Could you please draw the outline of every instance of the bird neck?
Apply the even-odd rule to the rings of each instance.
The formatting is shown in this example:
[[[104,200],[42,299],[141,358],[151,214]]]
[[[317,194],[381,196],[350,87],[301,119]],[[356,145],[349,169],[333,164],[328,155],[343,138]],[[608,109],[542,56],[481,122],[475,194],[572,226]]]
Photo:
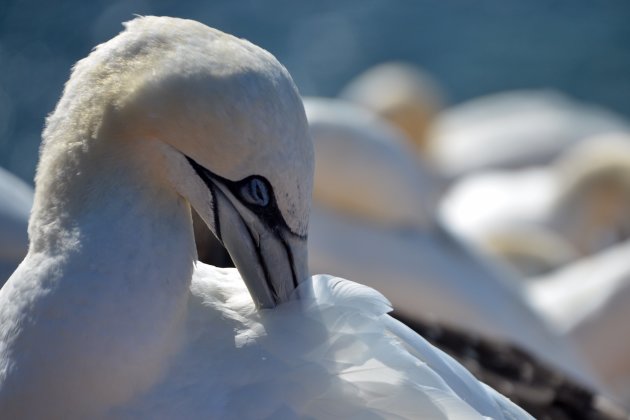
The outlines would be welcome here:
[[[156,160],[160,156],[149,143],[139,141],[113,151],[100,150],[98,160],[94,150],[83,152],[83,162],[47,161],[39,168],[35,202],[29,226],[31,245],[25,261],[0,294],[0,303],[11,302],[20,313],[21,332],[12,338],[0,337],[0,342],[19,370],[23,354],[29,354],[24,366],[38,365],[31,378],[28,373],[5,377],[4,388],[26,393],[51,404],[71,398],[66,406],[77,407],[79,416],[89,417],[104,406],[120,403],[158,381],[182,339],[195,256],[191,217],[189,204],[162,180]],[[56,383],[63,377],[63,386]]]
[[[119,140],[114,138],[95,141],[77,150],[69,150],[66,154],[54,153],[49,158],[43,157],[38,172],[33,211],[29,222],[30,254],[44,253],[50,256],[63,256],[64,265],[91,272],[95,266],[109,266],[110,282],[128,277],[130,272],[149,273],[156,270],[154,278],[144,280],[153,285],[160,278],[170,278],[164,283],[173,284],[173,278],[179,278],[178,282],[189,284],[195,255],[190,206],[169,183],[159,142],[155,140]],[[164,267],[163,261],[169,261],[169,269]]]

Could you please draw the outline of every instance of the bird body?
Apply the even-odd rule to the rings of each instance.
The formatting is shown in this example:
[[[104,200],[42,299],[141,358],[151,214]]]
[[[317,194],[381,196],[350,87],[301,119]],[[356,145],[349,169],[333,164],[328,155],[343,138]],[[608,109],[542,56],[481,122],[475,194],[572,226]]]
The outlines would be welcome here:
[[[441,203],[440,214],[447,225],[462,239],[499,261],[503,261],[522,278],[528,277],[550,271],[578,257],[577,251],[573,245],[547,223],[553,216],[554,205],[559,190],[558,179],[552,171],[544,167],[537,167],[512,171],[490,171],[465,177],[449,189]]]
[[[471,100],[443,111],[432,126],[429,143],[432,158],[445,175],[455,178],[479,171],[513,169],[547,164],[557,157],[566,148],[592,136],[609,132],[630,130],[630,125],[623,117],[595,105],[581,103],[555,91],[535,90],[497,93]]]
[[[116,418],[196,418],[200,412],[209,412],[225,418],[303,418],[392,418],[477,418],[480,412],[495,416],[514,408],[502,398],[497,398],[493,391],[482,386],[456,363],[385,313],[391,309],[387,300],[374,290],[352,282],[328,276],[315,276],[301,284],[296,292],[300,297],[271,310],[256,310],[235,269],[219,269],[199,263],[192,281],[185,346],[172,363],[174,374],[130,406],[114,411]],[[230,343],[228,351],[216,342]]]
[[[615,133],[586,139],[563,154],[552,165],[511,171],[490,171],[466,177],[452,186],[441,203],[441,212],[446,222],[459,235],[495,256],[508,260],[526,278],[544,274],[582,257],[597,253],[616,243],[623,242],[630,234],[630,220],[627,216],[630,206],[630,137],[624,133]]]

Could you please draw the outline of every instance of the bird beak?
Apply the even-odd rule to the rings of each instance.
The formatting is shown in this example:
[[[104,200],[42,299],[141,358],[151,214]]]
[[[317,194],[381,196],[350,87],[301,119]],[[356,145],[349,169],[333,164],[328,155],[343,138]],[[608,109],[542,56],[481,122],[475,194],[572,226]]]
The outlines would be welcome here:
[[[230,181],[213,174],[189,158],[188,160],[210,189],[213,196],[214,226],[214,233],[225,247],[242,277],[256,305],[263,308],[271,308],[290,299],[298,284],[308,277],[307,250],[307,241],[305,236],[297,235],[289,230],[285,223],[271,224],[241,202],[235,195],[229,185]]]

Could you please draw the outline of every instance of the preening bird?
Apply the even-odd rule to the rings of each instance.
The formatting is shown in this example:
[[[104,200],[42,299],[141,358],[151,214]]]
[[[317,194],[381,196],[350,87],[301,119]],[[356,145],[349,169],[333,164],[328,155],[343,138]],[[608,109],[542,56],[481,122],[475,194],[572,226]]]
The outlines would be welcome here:
[[[388,315],[389,301],[373,289],[343,279],[307,275],[307,235],[313,172],[313,151],[301,99],[287,71],[268,53],[252,44],[189,20],[143,16],[128,23],[124,32],[96,49],[77,64],[57,106],[47,121],[37,174],[34,204],[29,224],[30,247],[26,258],[0,291],[0,414],[5,418],[460,418],[530,419],[530,415],[476,379],[460,365]],[[220,269],[195,262],[190,206],[194,207],[230,253],[237,269]]]
[[[541,275],[584,257],[597,253],[630,237],[630,139],[628,133],[617,133],[592,137],[574,146],[548,166],[511,171],[493,171],[467,177],[455,184],[445,196],[440,209],[448,224],[460,235],[489,253],[504,259],[526,278]]]

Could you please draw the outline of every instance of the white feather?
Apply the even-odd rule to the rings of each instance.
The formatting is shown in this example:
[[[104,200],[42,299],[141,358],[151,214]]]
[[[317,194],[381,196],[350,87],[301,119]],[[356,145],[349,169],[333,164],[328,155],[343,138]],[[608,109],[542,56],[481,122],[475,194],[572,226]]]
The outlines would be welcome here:
[[[186,325],[188,340],[174,362],[168,377],[141,398],[109,414],[116,418],[196,418],[202,413],[211,413],[218,418],[266,418],[279,416],[283,418],[435,418],[470,419],[485,416],[496,418],[530,418],[523,411],[479,382],[459,364],[403,325],[386,314],[390,309],[388,301],[375,290],[350,281],[329,276],[315,276],[300,285],[296,292],[299,297],[272,310],[256,311],[236,269],[216,269],[198,262],[191,288],[190,315]]]

